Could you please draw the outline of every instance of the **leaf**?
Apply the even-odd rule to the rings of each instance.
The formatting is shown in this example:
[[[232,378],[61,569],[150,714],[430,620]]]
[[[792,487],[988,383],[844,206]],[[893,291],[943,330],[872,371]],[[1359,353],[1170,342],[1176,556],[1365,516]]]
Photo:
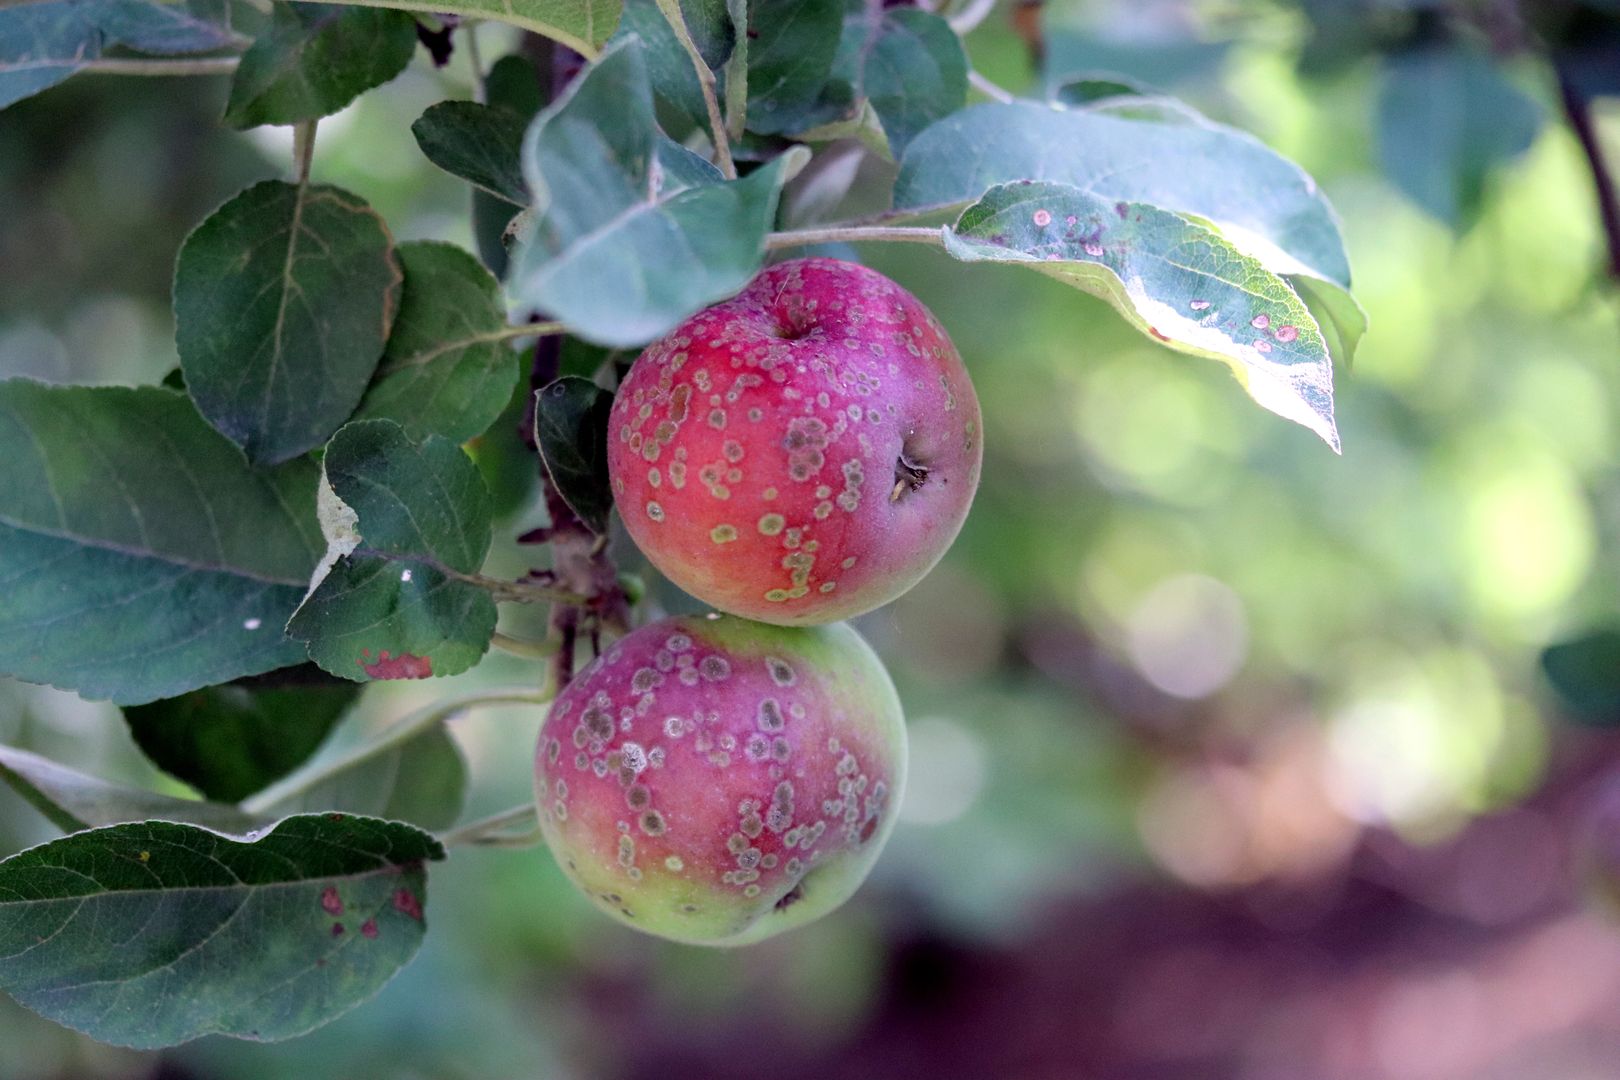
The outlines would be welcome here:
[[[642,45],[632,37],[613,46],[533,122],[525,138],[523,167],[542,213],[514,259],[509,288],[516,300],[563,321],[573,332],[602,345],[640,345],[673,327],[688,315],[741,289],[759,269],[781,186],[789,169],[802,162],[802,150],[788,153],[739,181],[719,182],[717,173],[663,137],[656,127]]]
[[[265,124],[293,124],[337,113],[365,91],[389,82],[407,67],[416,46],[415,20],[404,12],[299,2],[275,4],[271,26],[244,54],[233,80],[224,119],[228,125],[243,129]]]
[[[558,41],[588,58],[593,58],[612,35],[620,13],[620,0],[345,0],[355,5],[443,14],[504,22]]]
[[[424,154],[437,166],[520,208],[528,206],[529,198],[523,178],[519,155],[527,120],[513,111],[467,101],[445,101],[430,107],[412,124],[412,132]]]
[[[160,54],[182,54],[206,52],[231,47],[238,40],[227,25],[202,15],[189,4],[156,0],[89,0],[88,15],[107,37],[141,52]]]
[[[400,245],[398,252],[405,274],[401,305],[378,370],[358,410],[357,419],[393,419],[415,440],[434,433],[459,443],[485,432],[510,399],[520,375],[519,357],[512,348],[499,284],[472,255],[450,244],[421,241]]]
[[[71,1],[0,8],[0,109],[57,84],[70,77],[86,63],[100,56],[102,42],[101,35],[83,8]]]
[[[162,389],[55,387],[14,379],[0,385],[0,625],[0,672],[77,691],[83,696],[136,704],[302,661],[304,649],[280,631],[297,604],[322,548],[312,504],[318,473],[307,461],[261,471],[250,470],[232,446],[204,423],[183,395]]]
[[[443,859],[443,848],[430,835],[403,823],[340,815],[289,817],[256,841],[243,842],[191,825],[156,821],[116,825],[63,838],[0,861],[0,986],[31,1010],[106,1043],[146,1049],[168,1046],[215,1033],[268,1042],[309,1032],[376,994],[415,954],[424,935],[425,861]]]
[[[1585,724],[1608,727],[1620,725],[1620,629],[1603,627],[1576,638],[1549,646],[1541,655],[1542,669],[1562,705],[1573,719]]]
[[[1305,303],[1322,332],[1330,355],[1336,365],[1349,369],[1356,350],[1368,327],[1367,315],[1350,293],[1336,285],[1305,275],[1289,275],[1284,278]]]
[[[961,260],[1020,263],[1110,301],[1134,326],[1176,349],[1225,361],[1258,404],[1314,431],[1338,451],[1338,438],[1333,419],[1332,368],[1319,328],[1303,302],[1284,281],[1214,231],[1159,208],[1137,203],[1114,203],[1065,184],[1031,183],[995,186],[945,233],[946,251]]]
[[[689,124],[707,131],[708,119],[703,93],[690,57],[655,0],[626,0],[615,41],[634,36],[640,39],[651,86],[661,99],[678,110]],[[731,53],[735,40],[723,6],[710,0],[690,0],[679,5],[695,44],[711,67],[718,69]],[[723,26],[713,25],[716,12],[724,22]]]
[[[103,825],[155,819],[187,822],[232,832],[243,832],[253,827],[255,820],[235,807],[212,802],[176,798],[90,776],[28,751],[0,745],[0,779],[63,831],[72,832]]]
[[[386,225],[361,199],[337,188],[267,181],[253,186],[225,204],[192,232],[180,251],[174,285],[176,342],[188,390],[204,417],[257,464],[275,464],[301,455],[325,441],[354,411],[374,371],[399,304],[402,274]]]
[[[423,828],[437,830],[451,827],[460,817],[466,800],[467,772],[465,760],[442,722],[397,743],[389,741],[386,732],[371,736],[370,744],[358,722],[345,722],[306,768],[249,803],[271,818],[308,811],[336,810],[407,821]],[[317,783],[301,786],[310,775],[318,776]]]
[[[297,768],[314,753],[337,722],[357,699],[361,688],[352,682],[333,679],[310,664],[253,678],[198,690],[181,696],[124,709],[124,717],[136,743],[147,757],[166,772],[192,785],[206,797],[224,802],[238,802]]]
[[[1488,56],[1470,47],[1430,46],[1397,53],[1386,58],[1386,74],[1378,104],[1379,151],[1383,168],[1392,181],[1421,207],[1456,230],[1468,226],[1477,216],[1490,171],[1528,150],[1540,126],[1540,111],[1535,103],[1506,79]]]
[[[800,130],[816,111],[838,52],[845,7],[840,0],[754,0],[748,6],[749,36],[747,62],[748,101],[747,129],[760,134],[773,134]]]
[[[877,113],[894,154],[900,156],[913,138],[932,123],[962,108],[966,98],[968,62],[960,39],[942,17],[918,9],[896,8],[884,11],[877,33],[863,57],[859,87]]]
[[[1248,135],[1207,121],[1185,108],[1144,113],[1138,99],[1124,99],[1138,112],[1113,114],[1103,102],[1085,109],[1064,109],[1031,103],[973,105],[930,126],[907,148],[895,186],[894,207],[915,212],[973,203],[994,185],[1025,180],[1065,183],[1106,202],[1139,202],[1210,221],[1226,238],[1278,274],[1307,273],[1348,288],[1349,266],[1333,211],[1307,174]]]
[[[1050,87],[1078,81],[1076,77],[1115,77],[1124,83],[1165,87],[1217,77],[1232,43],[1225,41],[1207,41],[1186,37],[1173,37],[1132,39],[1104,25],[1087,27],[1063,25],[1061,18],[1048,11],[1044,73]]]
[[[609,416],[614,395],[579,376],[566,376],[553,382],[536,393],[535,423],[536,439],[549,479],[571,510],[595,533],[604,535],[613,503],[607,464]]]
[[[288,625],[289,634],[309,644],[310,656],[326,671],[356,681],[456,674],[475,664],[486,650],[496,624],[496,607],[488,591],[468,579],[480,569],[491,542],[490,500],[475,466],[456,443],[434,434],[414,443],[400,425],[390,420],[358,420],[343,427],[327,446],[323,474],[339,510],[352,520],[352,534],[328,528],[330,569],[317,572],[315,585]]]

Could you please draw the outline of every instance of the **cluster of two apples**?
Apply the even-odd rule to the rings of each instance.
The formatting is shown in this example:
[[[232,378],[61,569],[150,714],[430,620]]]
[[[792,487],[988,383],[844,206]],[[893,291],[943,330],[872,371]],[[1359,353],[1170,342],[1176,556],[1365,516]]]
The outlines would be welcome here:
[[[660,619],[614,643],[561,692],[542,727],[536,759],[536,793],[543,832],[560,866],[599,907],[640,930],[687,942],[740,945],[812,920],[845,901],[871,868],[895,820],[906,768],[905,730],[895,689],[877,656],[843,620],[891,601],[920,580],[950,545],[967,514],[981,468],[979,404],[959,355],[933,315],[907,291],[873,270],[833,259],[802,259],[770,266],[736,297],[695,316],[641,353],[616,395],[609,431],[609,464],[615,503],[631,537],[654,565],[681,588],[726,614]]]

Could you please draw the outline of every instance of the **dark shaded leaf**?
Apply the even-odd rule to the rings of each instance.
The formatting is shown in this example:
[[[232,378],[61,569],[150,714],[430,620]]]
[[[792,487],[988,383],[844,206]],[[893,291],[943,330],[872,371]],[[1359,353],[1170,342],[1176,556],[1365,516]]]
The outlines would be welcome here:
[[[431,14],[454,14],[464,17],[504,22],[555,40],[586,56],[593,56],[612,34],[619,17],[620,0],[385,0],[352,0],[354,4],[424,12]]]
[[[297,669],[198,690],[178,697],[124,709],[124,716],[136,744],[159,768],[188,783],[210,799],[236,803],[297,768],[312,755],[363,689],[354,683],[330,677],[307,665],[321,680],[298,679]]]
[[[511,346],[499,284],[471,254],[449,244],[421,241],[401,245],[397,252],[405,272],[403,298],[383,358],[357,413],[357,419],[391,419],[402,425],[413,440],[434,433],[460,443],[485,431],[509,401],[520,374],[519,358]]]
[[[294,1037],[330,1021],[373,995],[415,955],[424,934],[425,861],[443,858],[443,849],[431,836],[406,824],[342,815],[310,815],[286,819],[257,841],[243,842],[191,825],[156,821],[116,825],[66,837],[0,861],[0,987],[33,1011],[104,1042],[146,1049],[173,1045],[213,1033],[265,1041]]]
[[[298,2],[276,4],[270,31],[260,36],[245,53],[234,78],[224,120],[233,127],[246,128],[264,124],[292,124],[337,113],[365,91],[394,79],[408,64],[417,43],[413,17],[400,11]]]
[[[520,208],[528,206],[529,196],[524,183],[520,161],[520,149],[527,121],[525,117],[509,110],[466,101],[445,101],[430,107],[412,124],[412,132],[424,154],[437,166]]]
[[[1580,722],[1603,726],[1620,725],[1620,629],[1602,628],[1581,637],[1551,646],[1544,650],[1541,657],[1542,669],[1570,716]]]
[[[388,230],[378,215],[359,198],[337,188],[267,181],[251,187],[224,205],[194,230],[180,251],[174,286],[176,341],[188,390],[207,420],[258,464],[274,464],[303,454],[324,442],[353,412],[375,370],[399,304],[402,273]]]
[[[1401,52],[1386,58],[1386,74],[1378,106],[1380,161],[1391,180],[1424,209],[1454,228],[1464,228],[1476,218],[1491,170],[1528,150],[1540,126],[1540,112],[1535,103],[1504,77],[1488,56],[1472,48],[1440,45]]]
[[[571,376],[558,379],[537,393],[535,414],[536,438],[549,478],[558,493],[581,520],[597,534],[605,533],[613,502],[607,466],[608,418],[614,396],[583,377]]]
[[[282,626],[300,600],[322,548],[313,503],[318,473],[303,460],[271,470],[250,470],[234,447],[206,424],[183,395],[164,389],[53,387],[15,379],[0,384],[0,585],[0,671],[130,705],[301,662],[303,646],[283,635]]]

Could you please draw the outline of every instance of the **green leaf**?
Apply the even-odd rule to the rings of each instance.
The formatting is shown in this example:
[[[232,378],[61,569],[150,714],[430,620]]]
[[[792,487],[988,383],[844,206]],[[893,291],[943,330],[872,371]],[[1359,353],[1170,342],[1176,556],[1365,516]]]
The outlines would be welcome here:
[[[361,199],[337,188],[267,181],[253,186],[225,204],[192,232],[180,251],[174,285],[176,341],[188,390],[202,414],[256,464],[271,464],[297,457],[324,442],[355,410],[376,367],[399,304],[402,274],[386,225]]]
[[[507,23],[558,41],[589,58],[594,57],[612,35],[620,15],[620,0],[345,0],[356,5],[425,12],[432,14],[454,14],[466,18],[484,19]]]
[[[529,200],[520,162],[520,153],[526,122],[524,117],[512,111],[467,101],[445,101],[430,107],[412,124],[412,131],[425,156],[437,166],[518,207],[527,207]]]
[[[174,1045],[212,1033],[266,1041],[298,1036],[335,1018],[378,992],[415,954],[424,935],[425,861],[443,858],[443,849],[431,836],[406,824],[340,815],[311,815],[286,819],[257,841],[240,841],[191,825],[157,821],[116,825],[66,837],[0,861],[0,987],[30,1009],[103,1042],[145,1049]]]
[[[701,87],[690,57],[655,0],[626,0],[615,41],[634,36],[641,40],[650,83],[656,94],[681,114],[688,123],[707,132],[708,118]],[[718,69],[732,52],[734,38],[723,4],[707,0],[689,0],[679,5],[688,29],[700,51],[712,68]],[[714,24],[716,14],[722,21],[721,25]]]
[[[663,137],[656,127],[642,45],[633,37],[614,45],[530,126],[523,149],[525,173],[542,212],[514,260],[510,289],[516,300],[563,321],[574,332],[601,345],[627,346],[644,343],[678,324],[683,318],[741,289],[759,269],[786,170],[802,162],[802,151],[791,152],[738,181],[720,183],[710,168]]]
[[[227,48],[235,44],[237,39],[228,26],[212,18],[192,4],[154,0],[90,0],[87,14],[107,37],[141,52],[160,54],[181,54],[205,52]]]
[[[308,643],[311,657],[328,672],[357,681],[455,674],[475,664],[486,650],[497,620],[494,601],[485,589],[469,580],[481,567],[491,541],[490,500],[475,466],[456,443],[435,434],[414,443],[401,425],[389,420],[360,420],[347,425],[329,442],[324,460],[325,524],[330,546],[314,588],[288,624],[289,634]]]
[[[1352,364],[1355,352],[1368,327],[1367,314],[1349,292],[1332,283],[1305,275],[1286,275],[1285,279],[1305,303],[1322,332],[1330,355],[1336,366],[1348,369]]]
[[[297,768],[313,754],[337,722],[359,697],[360,685],[332,678],[309,664],[259,677],[201,689],[182,696],[124,709],[124,717],[137,744],[148,758],[169,774],[188,783],[210,799],[236,803]]]
[[[838,51],[845,13],[841,0],[753,0],[748,6],[749,36],[747,62],[748,101],[747,129],[760,134],[773,134],[800,130],[817,111]]]
[[[1321,332],[1308,309],[1287,283],[1211,229],[1151,205],[1108,201],[1066,184],[1032,183],[995,186],[945,233],[946,250],[958,259],[1023,264],[1109,301],[1135,326],[1175,349],[1224,361],[1259,405],[1311,429],[1338,451],[1338,436],[1333,421],[1332,367]]]
[[[230,832],[243,832],[253,827],[256,820],[235,807],[212,802],[172,797],[90,776],[28,751],[0,745],[0,779],[63,831],[72,832],[104,825],[156,819],[188,822]]]
[[[1455,229],[1465,227],[1477,217],[1486,183],[1492,170],[1528,150],[1540,126],[1540,111],[1534,102],[1507,80],[1488,56],[1470,47],[1434,46],[1393,54],[1386,59],[1386,74],[1378,106],[1379,151],[1383,167],[1389,178],[1421,207]]]
[[[595,534],[605,534],[613,502],[607,466],[609,415],[614,395],[578,375],[560,378],[537,392],[535,415],[536,439],[550,482],[569,507]]]
[[[893,199],[897,209],[919,212],[973,203],[994,185],[1029,180],[1067,184],[1104,201],[1140,202],[1211,221],[1228,240],[1278,274],[1307,273],[1348,288],[1350,272],[1338,226],[1330,206],[1307,174],[1245,133],[1208,122],[1188,109],[1162,106],[1145,111],[1141,99],[1123,99],[1133,111],[1111,112],[1108,101],[1083,109],[1066,109],[1031,103],[973,105],[930,126],[906,149]]]
[[[1543,671],[1560,702],[1572,718],[1584,724],[1607,727],[1620,726],[1620,629],[1605,626],[1579,637],[1550,646],[1543,651],[1540,661]]]
[[[960,38],[940,16],[913,8],[886,9],[869,46],[863,51],[858,85],[860,93],[869,99],[883,126],[893,153],[898,157],[924,128],[963,107],[966,98],[968,63]]]
[[[512,349],[499,284],[474,256],[450,244],[421,241],[400,245],[398,252],[405,274],[402,302],[382,360],[356,416],[360,419],[393,419],[415,440],[434,433],[459,443],[483,433],[506,406],[520,377],[519,357]]]
[[[40,92],[69,78],[87,62],[100,56],[102,36],[81,5],[71,2],[55,2],[0,8],[0,109]]]
[[[240,129],[266,124],[289,125],[339,112],[363,92],[391,81],[408,65],[416,45],[415,20],[404,12],[299,2],[276,4],[270,29],[245,52],[233,80],[224,122]]]
[[[131,705],[303,661],[304,648],[282,634],[282,626],[299,602],[322,547],[313,505],[318,473],[309,462],[294,462],[272,470],[252,471],[229,443],[204,423],[185,396],[165,389],[53,387],[16,379],[0,383],[0,624],[0,672]]]
[[[357,719],[346,721],[308,765],[248,804],[271,818],[308,811],[337,810],[406,821],[428,830],[447,829],[460,818],[466,800],[467,768],[458,746],[441,722],[396,742],[383,733],[368,733]]]

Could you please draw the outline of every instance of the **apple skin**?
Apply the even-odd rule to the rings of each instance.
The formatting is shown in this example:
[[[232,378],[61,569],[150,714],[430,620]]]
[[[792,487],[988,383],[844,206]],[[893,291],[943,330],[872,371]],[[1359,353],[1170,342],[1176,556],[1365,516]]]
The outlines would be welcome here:
[[[977,398],[958,352],[929,310],[895,282],[860,265],[826,258],[787,261],[765,269],[742,293],[693,317],[640,354],[616,396],[609,427],[609,467],[616,504],[631,536],[648,559],[676,585],[719,610],[782,626],[834,622],[872,610],[912,588],[944,554],[965,520],[981,474],[982,422]]]
[[[891,832],[904,784],[907,740],[899,701],[885,668],[870,648],[848,625],[787,629],[716,614],[662,619],[630,633],[582,671],[557,698],[539,735],[534,784],[543,834],[563,872],[603,911],[639,930],[688,944],[748,944],[813,920],[842,904],[863,881]]]

